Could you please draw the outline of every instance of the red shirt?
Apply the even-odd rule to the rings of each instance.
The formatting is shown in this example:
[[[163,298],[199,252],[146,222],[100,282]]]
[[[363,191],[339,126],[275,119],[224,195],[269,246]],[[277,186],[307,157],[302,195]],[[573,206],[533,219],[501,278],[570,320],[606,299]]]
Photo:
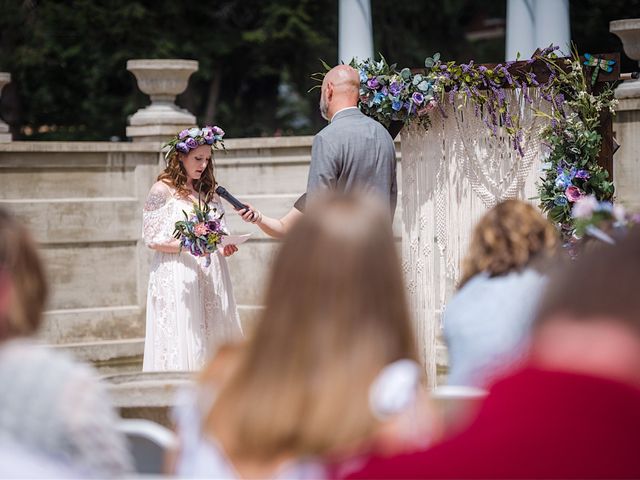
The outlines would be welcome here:
[[[477,417],[466,430],[428,450],[387,458],[371,457],[362,470],[348,477],[353,479],[394,478],[640,478],[640,389],[610,380],[571,373],[545,371],[532,368],[527,368],[495,384],[480,409]]]

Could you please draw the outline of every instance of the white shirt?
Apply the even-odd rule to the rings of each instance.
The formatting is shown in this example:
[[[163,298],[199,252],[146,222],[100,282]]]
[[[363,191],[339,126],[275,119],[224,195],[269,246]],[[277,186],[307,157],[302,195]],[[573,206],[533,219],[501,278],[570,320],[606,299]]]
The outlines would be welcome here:
[[[333,121],[333,120],[337,114],[343,111],[351,109],[358,109],[358,107],[356,106],[350,106],[352,107],[347,107],[339,110],[336,112],[335,112],[330,121],[330,122]]]

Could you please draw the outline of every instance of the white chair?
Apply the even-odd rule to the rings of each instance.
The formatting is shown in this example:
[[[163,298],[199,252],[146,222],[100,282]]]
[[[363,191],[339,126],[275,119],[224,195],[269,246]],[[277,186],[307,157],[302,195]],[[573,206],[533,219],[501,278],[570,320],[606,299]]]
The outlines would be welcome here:
[[[486,397],[488,392],[482,389],[465,386],[446,385],[435,388],[431,393],[431,397],[436,407],[440,412],[446,430],[453,432],[461,429],[465,427],[473,417],[483,399]]]
[[[116,428],[127,437],[132,456],[134,460],[136,471],[141,474],[163,474],[164,461],[166,452],[171,449],[177,447],[177,437],[172,431],[152,421],[140,419],[121,419]]]

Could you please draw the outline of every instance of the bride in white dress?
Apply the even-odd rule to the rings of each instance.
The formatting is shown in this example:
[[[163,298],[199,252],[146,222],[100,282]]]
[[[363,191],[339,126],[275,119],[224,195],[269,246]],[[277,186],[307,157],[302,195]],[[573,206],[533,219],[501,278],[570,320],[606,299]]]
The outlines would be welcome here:
[[[211,159],[213,150],[222,139],[223,131],[217,127],[184,130],[170,142],[167,166],[149,192],[143,211],[143,233],[145,244],[155,251],[152,262],[148,287],[143,371],[198,371],[210,357],[218,345],[238,339],[242,333],[225,257],[237,252],[237,247],[230,245],[212,254],[210,264],[202,257],[195,257],[186,250],[180,251],[180,242],[173,237],[175,222],[184,219],[183,210],[190,214],[194,203],[207,202],[213,211],[224,212],[220,199],[214,192],[216,184]]]

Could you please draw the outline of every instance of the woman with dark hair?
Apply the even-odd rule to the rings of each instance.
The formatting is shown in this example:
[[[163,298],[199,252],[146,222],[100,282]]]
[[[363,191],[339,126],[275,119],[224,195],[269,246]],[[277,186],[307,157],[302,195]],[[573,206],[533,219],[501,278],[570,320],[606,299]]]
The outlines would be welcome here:
[[[558,234],[554,226],[545,219],[534,206],[519,200],[507,200],[494,207],[481,218],[475,227],[468,252],[462,266],[462,278],[458,290],[446,307],[443,320],[445,336],[449,352],[450,368],[448,384],[455,385],[486,387],[488,383],[520,360],[525,352],[531,323],[546,280],[543,269],[550,256],[554,254],[559,243]]]
[[[225,213],[221,201],[215,193],[216,183],[213,169],[212,152],[222,140],[223,131],[217,126],[184,130],[168,143],[167,166],[151,189],[144,207],[143,220],[143,234],[146,245],[155,251],[151,268],[147,298],[146,331],[143,371],[182,371],[199,370],[206,362],[217,345],[237,339],[242,334],[228,268],[224,257],[232,255],[238,248],[231,244],[210,255],[209,261],[181,250],[180,241],[173,237],[175,222],[184,219],[184,212],[191,212],[194,204],[206,204],[219,214]]]

